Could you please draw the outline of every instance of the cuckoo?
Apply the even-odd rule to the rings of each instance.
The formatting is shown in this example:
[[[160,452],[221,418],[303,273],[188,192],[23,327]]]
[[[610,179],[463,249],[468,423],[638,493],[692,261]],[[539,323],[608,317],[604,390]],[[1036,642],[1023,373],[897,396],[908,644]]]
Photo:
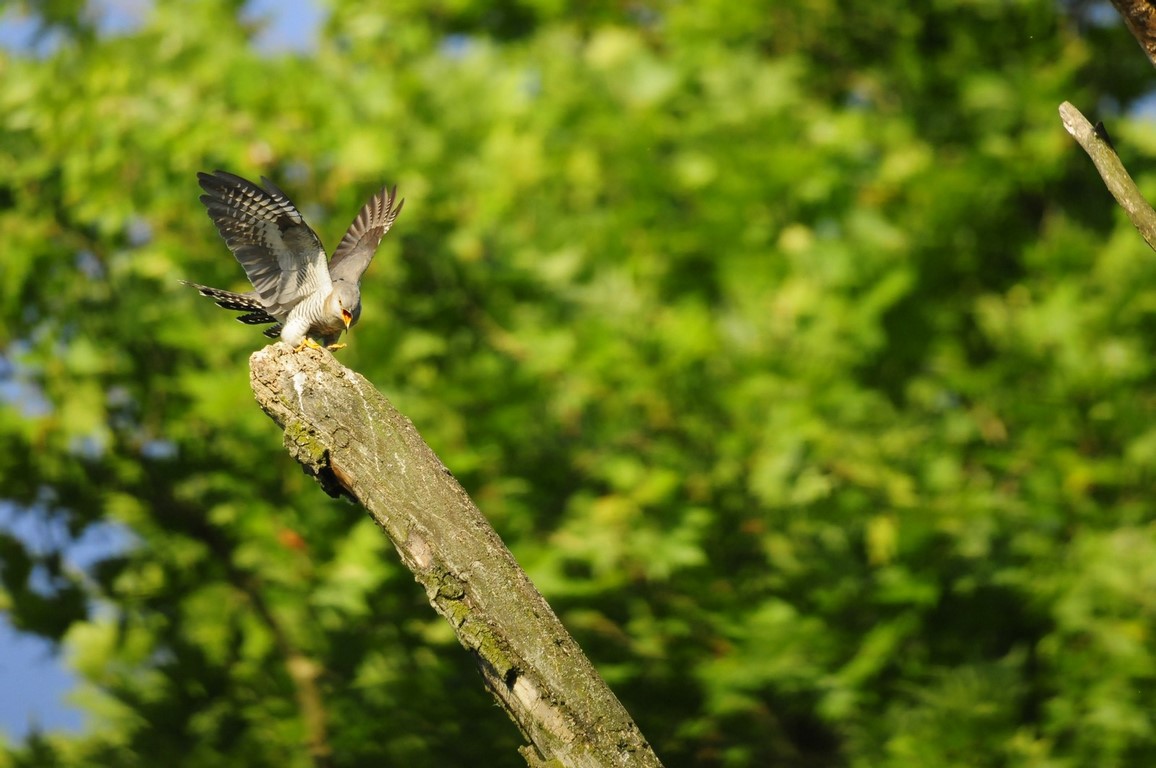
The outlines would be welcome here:
[[[361,310],[360,281],[385,233],[389,231],[405,200],[396,202],[396,188],[379,190],[362,208],[328,261],[321,241],[286,195],[267,178],[261,177],[262,187],[233,174],[218,170],[197,175],[204,193],[200,198],[223,239],[245,271],[255,290],[237,293],[183,281],[224,308],[245,313],[236,319],[247,324],[276,324],[264,331],[266,337],[279,338],[299,350],[307,345],[338,349],[345,345],[336,343],[343,332],[358,322]]]

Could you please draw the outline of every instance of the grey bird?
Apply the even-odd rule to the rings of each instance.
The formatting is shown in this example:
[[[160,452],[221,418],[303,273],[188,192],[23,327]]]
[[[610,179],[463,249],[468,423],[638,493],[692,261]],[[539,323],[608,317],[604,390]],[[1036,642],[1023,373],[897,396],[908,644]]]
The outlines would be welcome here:
[[[307,345],[318,346],[317,339],[332,350],[345,346],[336,342],[342,333],[358,322],[361,313],[360,280],[385,234],[390,230],[405,200],[395,203],[396,188],[382,189],[363,206],[329,260],[316,233],[309,227],[288,197],[267,178],[261,177],[263,187],[222,170],[197,175],[204,194],[200,198],[223,239],[245,271],[255,290],[241,294],[183,281],[224,308],[246,313],[236,318],[246,324],[277,324],[263,332],[269,338],[279,338],[299,350]]]

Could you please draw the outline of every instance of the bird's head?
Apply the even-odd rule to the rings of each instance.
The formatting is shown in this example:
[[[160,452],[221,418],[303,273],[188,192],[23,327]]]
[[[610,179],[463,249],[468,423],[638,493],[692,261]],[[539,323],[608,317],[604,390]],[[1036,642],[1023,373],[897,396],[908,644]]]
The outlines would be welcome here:
[[[357,285],[343,280],[333,282],[333,288],[326,309],[335,317],[340,318],[347,329],[358,322],[361,309],[360,293]]]

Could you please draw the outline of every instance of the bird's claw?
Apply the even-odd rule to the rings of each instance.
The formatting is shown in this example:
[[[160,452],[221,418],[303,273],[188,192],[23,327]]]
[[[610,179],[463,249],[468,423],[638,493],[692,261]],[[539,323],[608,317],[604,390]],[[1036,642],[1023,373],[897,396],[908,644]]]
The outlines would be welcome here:
[[[334,351],[346,348],[347,344],[343,343],[335,343],[325,346],[329,350]]]
[[[308,347],[316,349],[320,349],[321,345],[311,338],[307,337],[294,349],[294,352],[299,352]]]

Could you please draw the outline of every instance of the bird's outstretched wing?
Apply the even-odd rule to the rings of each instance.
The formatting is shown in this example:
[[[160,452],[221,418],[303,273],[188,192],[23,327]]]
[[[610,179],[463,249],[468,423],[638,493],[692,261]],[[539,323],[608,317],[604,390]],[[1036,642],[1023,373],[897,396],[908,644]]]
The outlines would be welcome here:
[[[404,199],[395,205],[396,186],[391,189],[383,188],[363,206],[342,239],[329,263],[329,273],[333,281],[342,280],[357,284],[371,261],[382,239],[392,226],[403,205]]]
[[[267,312],[283,320],[290,310],[305,297],[315,292],[328,289],[330,282],[324,250],[317,235],[305,222],[289,198],[267,179],[262,178],[263,188],[235,175],[219,170],[212,173],[198,173],[199,182],[205,193],[200,198],[229,248],[243,267]]]

